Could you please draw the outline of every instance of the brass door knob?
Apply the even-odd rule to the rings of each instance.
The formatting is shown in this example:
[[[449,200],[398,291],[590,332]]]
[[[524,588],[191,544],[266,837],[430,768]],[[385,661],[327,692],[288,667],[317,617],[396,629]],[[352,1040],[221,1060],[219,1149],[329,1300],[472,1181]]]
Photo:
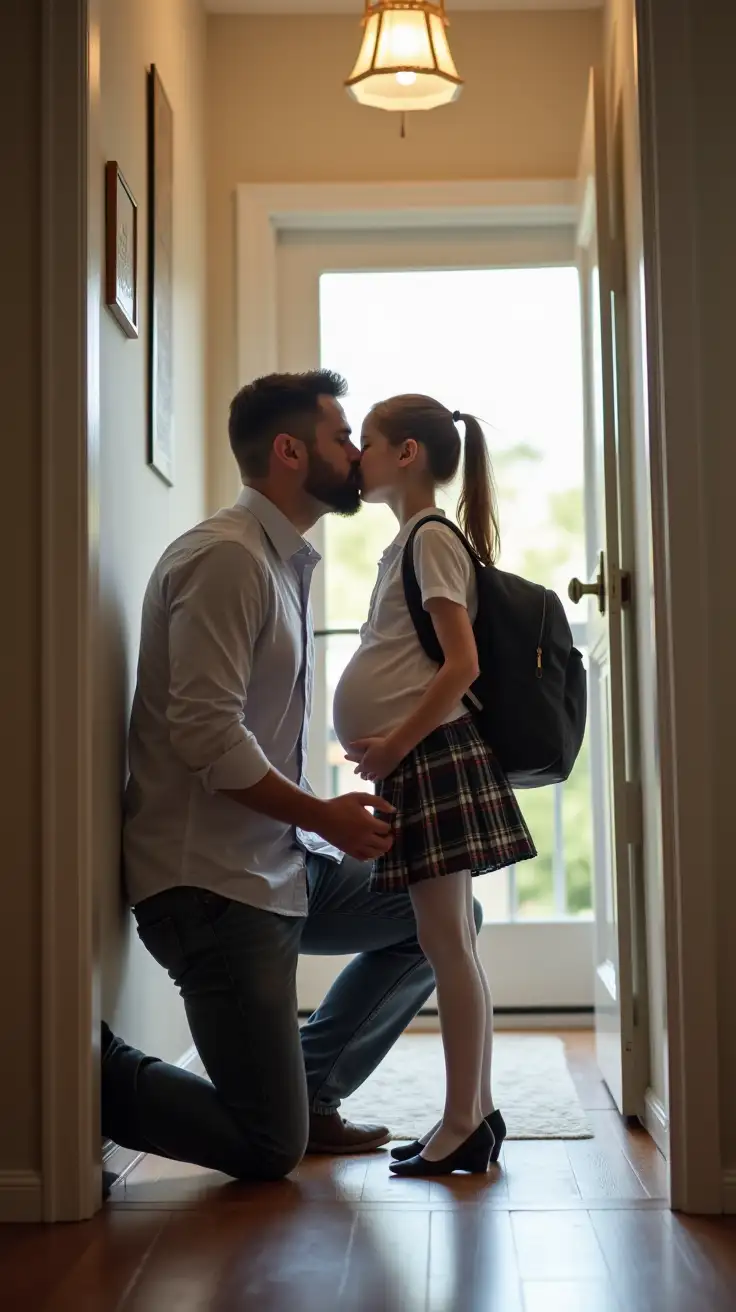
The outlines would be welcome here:
[[[568,596],[573,603],[578,604],[585,595],[599,595],[599,586],[597,580],[593,583],[587,584],[581,582],[577,577],[573,577],[569,582],[568,591]]]
[[[601,551],[598,573],[594,581],[589,583],[583,583],[576,576],[571,579],[568,586],[568,596],[573,603],[577,604],[587,595],[598,596],[598,608],[601,614],[605,613],[606,590],[604,562],[604,555]]]

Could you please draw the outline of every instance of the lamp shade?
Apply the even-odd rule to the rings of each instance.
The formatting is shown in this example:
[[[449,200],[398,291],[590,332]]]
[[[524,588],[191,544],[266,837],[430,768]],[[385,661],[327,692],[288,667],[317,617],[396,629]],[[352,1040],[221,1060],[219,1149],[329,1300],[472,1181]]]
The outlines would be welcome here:
[[[462,85],[450,51],[446,33],[447,21],[444,10],[444,0],[433,3],[423,0],[366,0],[363,42],[354,68],[345,85],[348,91],[360,104],[389,111],[429,110],[452,102],[459,95]]]

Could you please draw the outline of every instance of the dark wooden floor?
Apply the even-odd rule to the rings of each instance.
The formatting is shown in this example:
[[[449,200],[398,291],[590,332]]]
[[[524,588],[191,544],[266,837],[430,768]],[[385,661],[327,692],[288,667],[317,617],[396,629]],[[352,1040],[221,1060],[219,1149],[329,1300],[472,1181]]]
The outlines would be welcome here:
[[[646,1133],[623,1126],[595,1070],[589,1034],[564,1035],[571,1071],[596,1133],[593,1141],[507,1142],[500,1167],[483,1179],[456,1177],[450,1182],[404,1181],[389,1177],[384,1153],[361,1159],[308,1159],[292,1180],[272,1186],[246,1187],[186,1165],[148,1157],[113,1194],[103,1213],[87,1224],[55,1227],[5,1227],[0,1236],[0,1307],[5,1312],[229,1312],[239,1309],[284,1312],[512,1312],[732,1312],[736,1306],[736,1221],[676,1218],[667,1209],[665,1164]]]

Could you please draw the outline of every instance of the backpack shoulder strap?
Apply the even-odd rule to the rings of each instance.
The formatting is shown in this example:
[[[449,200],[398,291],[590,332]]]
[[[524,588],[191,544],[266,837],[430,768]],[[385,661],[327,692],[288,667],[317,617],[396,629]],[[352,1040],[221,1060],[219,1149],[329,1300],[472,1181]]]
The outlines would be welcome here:
[[[423,649],[429,658],[441,665],[444,661],[444,654],[438,639],[431,616],[424,608],[422,602],[421,589],[417,578],[414,562],[414,544],[417,533],[428,523],[435,522],[443,525],[454,533],[462,542],[469,554],[477,571],[482,570],[483,565],[459,527],[445,517],[438,515],[431,515],[424,518],[413,528],[403,550],[402,565],[402,580],[408,609],[418,637]]]

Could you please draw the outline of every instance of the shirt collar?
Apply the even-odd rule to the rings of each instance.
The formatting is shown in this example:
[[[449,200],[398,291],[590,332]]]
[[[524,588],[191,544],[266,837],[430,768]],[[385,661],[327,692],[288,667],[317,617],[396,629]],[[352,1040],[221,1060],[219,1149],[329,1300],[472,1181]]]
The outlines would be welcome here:
[[[439,516],[446,519],[446,512],[440,508],[432,507],[418,512],[403,526],[393,542],[391,546],[403,548],[406,544],[411,533],[415,526],[428,516]]]
[[[235,504],[248,510],[258,520],[276,551],[283,561],[287,561],[300,552],[304,552],[315,558],[315,563],[322,558],[318,554],[277,506],[261,493],[250,486],[244,486]]]

